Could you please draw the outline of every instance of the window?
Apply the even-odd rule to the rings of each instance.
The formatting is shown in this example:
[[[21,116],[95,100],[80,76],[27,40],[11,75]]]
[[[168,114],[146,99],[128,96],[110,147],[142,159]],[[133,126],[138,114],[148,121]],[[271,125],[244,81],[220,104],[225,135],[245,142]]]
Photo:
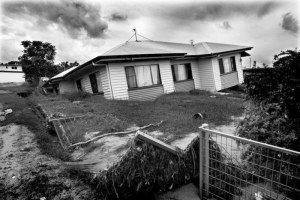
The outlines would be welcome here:
[[[233,56],[229,58],[219,59],[218,59],[220,71],[220,74],[230,73],[231,72],[235,72],[236,70],[236,66],[235,57]]]
[[[81,79],[80,79],[76,81],[76,86],[77,84],[78,91],[82,91],[82,88]]]
[[[176,81],[181,81],[191,79],[193,79],[191,67],[190,63],[186,64],[179,64],[171,65],[172,72],[173,78],[173,79],[176,83]]]
[[[235,57],[233,56],[234,57],[230,57],[231,65],[231,69],[232,71],[236,71],[236,66]]]
[[[161,84],[161,80],[160,76],[159,67],[158,65],[145,65],[143,66],[133,66],[125,67],[126,77],[127,78],[128,88],[136,88],[148,86]]]
[[[224,73],[223,59],[218,59],[219,62],[220,74],[224,74],[225,72]]]

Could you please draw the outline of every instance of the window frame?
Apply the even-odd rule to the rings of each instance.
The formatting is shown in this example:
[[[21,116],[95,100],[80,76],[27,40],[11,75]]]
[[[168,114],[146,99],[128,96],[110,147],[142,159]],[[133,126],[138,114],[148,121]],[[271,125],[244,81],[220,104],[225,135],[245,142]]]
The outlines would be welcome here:
[[[218,61],[220,73],[220,75],[224,75],[237,72],[237,70],[235,56],[229,56],[231,57],[227,57],[219,58]],[[229,72],[225,72],[224,63],[224,59],[228,59],[229,63],[230,70]],[[231,61],[233,60],[234,62]]]
[[[126,78],[128,89],[129,90],[135,90],[148,88],[161,86],[162,84],[160,69],[160,68],[159,64],[146,64],[142,65],[138,65],[126,66],[124,67]],[[135,67],[144,67],[147,66],[150,68],[150,73],[151,77],[152,85],[145,86],[139,87],[138,86],[137,82],[137,78],[135,70]],[[130,87],[129,84],[128,77],[129,77],[127,73],[126,72],[127,70],[125,69],[130,68],[132,67],[133,69],[135,79],[135,83],[136,87]],[[158,69],[159,81],[161,83],[157,84],[154,84],[153,81],[153,76],[151,67],[152,65],[156,65]]]
[[[171,64],[171,68],[173,80],[174,83],[182,82],[192,80],[194,80],[193,76],[192,67],[191,63],[180,63],[178,64]],[[183,80],[177,80],[175,70],[175,65],[183,65],[185,66],[185,70],[187,74],[187,79]],[[191,74],[190,72],[191,78],[189,78],[189,74],[186,66],[188,65],[190,69]]]

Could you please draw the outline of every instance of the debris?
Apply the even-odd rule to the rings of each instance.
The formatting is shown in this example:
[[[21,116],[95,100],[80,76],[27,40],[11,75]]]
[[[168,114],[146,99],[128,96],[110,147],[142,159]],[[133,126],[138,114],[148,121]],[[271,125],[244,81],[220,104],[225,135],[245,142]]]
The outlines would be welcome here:
[[[255,200],[263,200],[263,196],[261,192],[257,192],[256,194],[255,192]]]
[[[203,119],[207,117],[207,115],[205,113],[201,114],[202,113],[197,113],[193,115],[193,118],[196,119],[200,118]]]
[[[80,104],[82,102],[80,101],[74,101],[71,103],[76,104]]]
[[[5,120],[5,117],[0,115],[0,122]]]
[[[52,114],[49,116],[49,119],[54,118],[64,118],[67,116],[65,114],[58,112],[56,112]]]
[[[214,95],[212,96],[209,97],[211,98],[216,98],[216,96]]]
[[[5,115],[9,114],[13,112],[12,109],[8,109],[4,110]]]
[[[70,145],[69,147],[73,147],[81,145],[83,145],[87,144],[91,142],[107,136],[109,136],[122,135],[131,133],[141,130],[148,128],[152,126],[158,126],[162,124],[164,122],[162,121],[156,124],[150,124],[139,128],[135,130],[126,131],[122,132],[116,132],[104,134],[96,137],[92,138],[91,139],[84,142],[81,142]],[[94,134],[97,132],[92,133]]]
[[[232,93],[219,92],[217,92],[217,94],[222,95],[230,95]]]
[[[10,188],[18,188],[16,187],[20,186],[21,182],[21,177],[19,173],[17,171],[13,170],[9,172],[8,173],[6,176],[5,180],[5,184],[7,189]]]

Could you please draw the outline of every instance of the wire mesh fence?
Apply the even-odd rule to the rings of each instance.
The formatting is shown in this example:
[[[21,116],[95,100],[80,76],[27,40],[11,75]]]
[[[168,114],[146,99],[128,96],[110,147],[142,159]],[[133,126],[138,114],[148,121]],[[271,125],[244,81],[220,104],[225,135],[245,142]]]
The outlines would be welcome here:
[[[266,144],[211,130],[201,127],[200,142],[200,194],[203,199],[235,199],[252,200],[275,199],[299,199],[300,193],[300,153],[298,152]]]

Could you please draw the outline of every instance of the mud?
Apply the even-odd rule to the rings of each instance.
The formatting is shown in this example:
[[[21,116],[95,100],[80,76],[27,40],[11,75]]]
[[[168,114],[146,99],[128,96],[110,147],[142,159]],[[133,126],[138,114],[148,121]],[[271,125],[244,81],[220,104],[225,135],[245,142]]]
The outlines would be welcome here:
[[[105,137],[98,140],[94,143],[89,146],[93,145],[93,148],[90,152],[89,149],[85,149],[82,153],[83,154],[78,161],[65,163],[68,167],[80,169],[84,171],[95,173],[101,171],[106,170],[119,160],[127,151],[129,147],[129,143],[134,136],[134,134],[130,134],[122,137],[114,136]],[[76,151],[72,154],[78,154],[78,151]]]
[[[58,160],[42,154],[34,140],[35,135],[29,131],[26,127],[12,124],[0,128],[0,199],[12,199],[16,200],[31,199],[39,199],[44,197],[47,199],[93,199],[92,190],[81,181],[72,179],[69,173],[64,168]]]

